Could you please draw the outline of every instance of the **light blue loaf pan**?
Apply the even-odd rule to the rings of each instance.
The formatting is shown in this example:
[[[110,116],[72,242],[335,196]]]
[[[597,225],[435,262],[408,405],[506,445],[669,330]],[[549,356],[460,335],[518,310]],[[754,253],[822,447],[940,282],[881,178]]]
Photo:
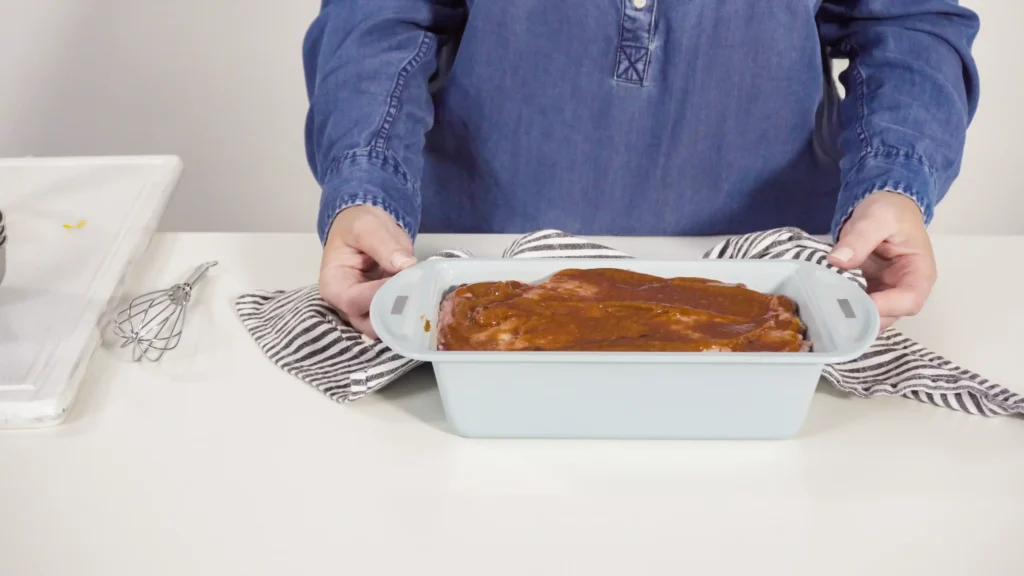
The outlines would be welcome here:
[[[763,261],[755,260],[655,261],[606,259],[534,260],[437,259],[425,261],[403,271],[385,283],[371,302],[370,321],[385,345],[404,356],[432,363],[449,425],[459,436],[481,438],[723,439],[780,439],[795,436],[804,422],[823,366],[860,357],[875,339],[880,326],[878,312],[869,296],[852,282],[817,265],[798,261]],[[796,301],[814,351],[802,353],[546,352],[457,352],[436,350],[436,330],[439,304],[447,289],[465,283],[504,280],[538,283],[564,268],[620,268],[663,277],[704,277],[730,283],[742,283],[760,292],[784,294]]]

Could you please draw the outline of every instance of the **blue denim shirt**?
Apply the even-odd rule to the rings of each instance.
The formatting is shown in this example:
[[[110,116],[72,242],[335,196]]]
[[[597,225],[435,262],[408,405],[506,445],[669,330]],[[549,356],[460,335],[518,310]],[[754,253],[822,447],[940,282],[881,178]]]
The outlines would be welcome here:
[[[306,127],[307,158],[322,188],[318,230],[323,240],[336,213],[347,206],[369,203],[387,210],[408,232],[517,233],[552,227],[579,234],[640,235],[734,234],[784,225],[835,235],[854,207],[868,194],[883,189],[903,193],[918,202],[927,222],[959,171],[965,134],[978,102],[979,78],[969,50],[980,26],[976,15],[951,0],[325,0],[304,41],[304,61],[310,105]],[[831,58],[851,60],[841,77],[847,97],[841,99],[831,73]]]

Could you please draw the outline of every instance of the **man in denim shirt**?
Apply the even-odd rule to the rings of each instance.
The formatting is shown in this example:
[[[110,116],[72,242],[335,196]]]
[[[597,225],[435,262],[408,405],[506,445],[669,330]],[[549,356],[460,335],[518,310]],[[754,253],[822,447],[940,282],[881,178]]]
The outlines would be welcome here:
[[[358,329],[373,335],[366,313],[372,296],[384,278],[413,263],[412,240],[417,232],[520,233],[547,227],[588,235],[701,235],[742,233],[783,226],[830,234],[838,241],[830,257],[835,265],[863,268],[885,325],[920,310],[937,276],[926,225],[959,171],[966,129],[977,107],[979,78],[969,50],[980,26],[975,14],[950,0],[325,0],[306,36],[304,60],[310,106],[306,129],[307,158],[322,188],[318,230],[325,247],[320,276],[320,293]],[[840,99],[831,74],[832,57],[851,61],[841,78],[847,97]]]

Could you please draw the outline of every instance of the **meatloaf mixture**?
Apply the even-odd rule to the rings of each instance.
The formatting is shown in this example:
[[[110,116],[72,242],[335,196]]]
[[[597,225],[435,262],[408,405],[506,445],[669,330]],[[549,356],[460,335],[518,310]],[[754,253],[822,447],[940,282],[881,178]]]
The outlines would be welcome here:
[[[440,309],[437,338],[439,350],[456,351],[703,351],[708,352],[753,351],[799,352],[811,349],[794,303],[789,297],[759,293],[742,285],[727,284],[703,278],[664,278],[618,269],[567,269],[536,286],[514,281],[485,282],[460,286],[443,299]]]

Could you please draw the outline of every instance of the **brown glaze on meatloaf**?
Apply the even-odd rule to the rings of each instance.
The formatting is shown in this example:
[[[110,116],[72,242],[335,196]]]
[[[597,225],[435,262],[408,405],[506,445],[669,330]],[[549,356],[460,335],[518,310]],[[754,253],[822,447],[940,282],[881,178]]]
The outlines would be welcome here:
[[[786,296],[765,294],[740,286],[699,278],[664,278],[618,269],[563,270],[539,285],[502,281],[462,285],[442,299],[438,325],[438,350],[457,351],[762,351],[795,352],[810,350],[803,325],[797,316],[795,303]]]

